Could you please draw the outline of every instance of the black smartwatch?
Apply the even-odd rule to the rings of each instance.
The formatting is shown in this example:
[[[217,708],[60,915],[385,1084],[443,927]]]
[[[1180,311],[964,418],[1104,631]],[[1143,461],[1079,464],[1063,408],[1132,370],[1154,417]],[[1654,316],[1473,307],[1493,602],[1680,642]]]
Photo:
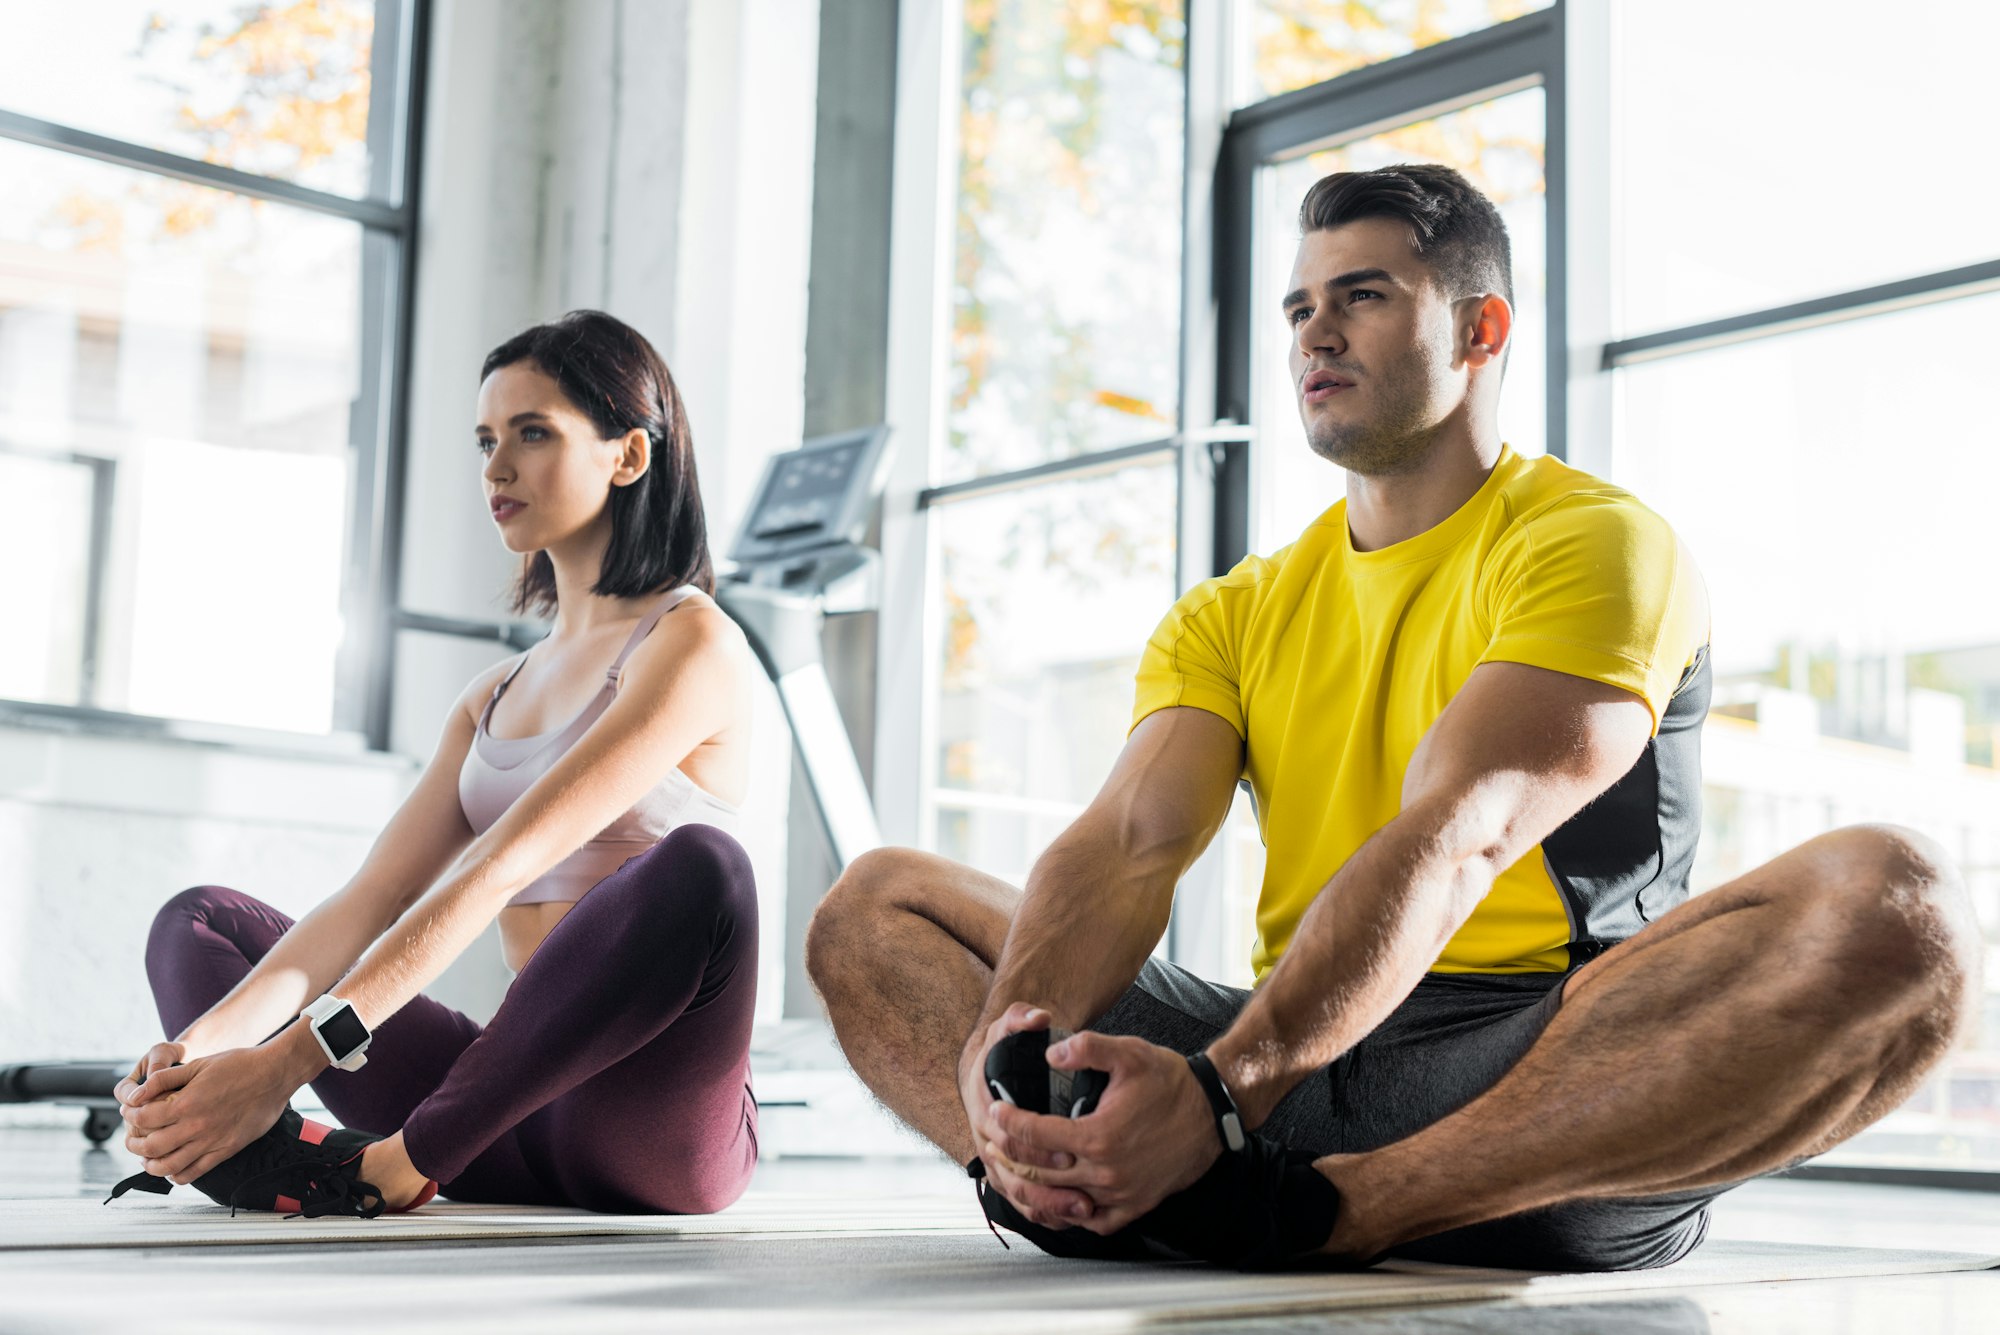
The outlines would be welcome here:
[[[1218,1133],[1226,1150],[1230,1152],[1241,1152],[1248,1143],[1239,1111],[1224,1081],[1206,1054],[1198,1052],[1185,1058],[1212,1108]]]

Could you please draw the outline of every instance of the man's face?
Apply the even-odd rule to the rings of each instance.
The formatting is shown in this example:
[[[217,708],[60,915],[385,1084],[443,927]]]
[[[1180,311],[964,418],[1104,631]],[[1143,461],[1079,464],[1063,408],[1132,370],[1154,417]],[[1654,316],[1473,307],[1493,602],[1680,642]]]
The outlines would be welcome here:
[[[1317,455],[1356,473],[1379,477],[1414,471],[1429,454],[1435,428],[1463,404],[1468,392],[1468,371],[1455,353],[1453,305],[1439,287],[1436,273],[1417,251],[1410,226],[1392,218],[1365,218],[1331,229],[1310,231],[1301,239],[1283,308],[1290,334],[1289,367],[1308,442]]]

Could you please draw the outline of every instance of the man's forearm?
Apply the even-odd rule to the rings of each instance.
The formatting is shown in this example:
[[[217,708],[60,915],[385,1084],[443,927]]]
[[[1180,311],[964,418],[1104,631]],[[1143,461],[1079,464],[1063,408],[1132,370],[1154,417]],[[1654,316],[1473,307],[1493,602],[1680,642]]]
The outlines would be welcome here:
[[[1130,984],[1166,928],[1175,883],[1186,864],[1179,849],[1159,849],[1148,852],[1119,848],[1104,837],[1074,827],[1046,851],[1032,870],[998,962],[986,1005],[971,1035],[978,1036],[1013,1002],[1028,1002],[1048,1009],[1061,1027],[1079,1028],[1107,1009]]]
[[[1358,850],[1314,899],[1282,958],[1231,1028],[1208,1049],[1249,1126],[1256,1127],[1299,1080],[1331,1063],[1373,1029],[1408,995],[1491,885],[1497,870],[1476,853],[1482,841],[1464,838],[1463,823],[1446,810],[1405,811]]]

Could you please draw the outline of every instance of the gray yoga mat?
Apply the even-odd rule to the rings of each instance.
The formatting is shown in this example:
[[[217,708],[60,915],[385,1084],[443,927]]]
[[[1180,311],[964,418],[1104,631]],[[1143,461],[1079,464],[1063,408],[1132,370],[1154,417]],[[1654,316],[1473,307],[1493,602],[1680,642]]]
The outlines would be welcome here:
[[[280,1244],[329,1240],[371,1276],[352,1316],[476,1310],[481,1331],[585,1325],[593,1329],[660,1329],[937,1331],[988,1331],[1087,1332],[1140,1330],[1171,1322],[1289,1316],[1477,1302],[1570,1302],[1590,1296],[1717,1285],[1970,1271],[2000,1267],[2000,1257],[1951,1252],[1716,1241],[1668,1269],[1614,1274],[1549,1274],[1398,1264],[1356,1274],[1242,1275],[1192,1266],[1141,1266],[1056,1260],[1019,1242],[1006,1251],[981,1226],[969,1203],[940,1198],[831,1199],[826,1196],[757,1194],[711,1217],[624,1217],[451,1206],[391,1220],[291,1221],[152,1200],[126,1211],[75,1200],[0,1202],[0,1271],[34,1270],[73,1301],[80,1290],[113,1307],[142,1301],[173,1254],[188,1258],[178,1272],[189,1286],[226,1279],[232,1311],[296,1284],[308,1254]],[[23,1317],[40,1306],[32,1284],[12,1294]],[[359,1262],[352,1243],[384,1244],[381,1262]],[[477,1245],[394,1248],[444,1238]]]

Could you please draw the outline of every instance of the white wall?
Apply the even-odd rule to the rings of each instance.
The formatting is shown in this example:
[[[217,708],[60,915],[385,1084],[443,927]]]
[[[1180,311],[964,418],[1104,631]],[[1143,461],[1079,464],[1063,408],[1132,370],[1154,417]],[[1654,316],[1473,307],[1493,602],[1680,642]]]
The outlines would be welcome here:
[[[721,551],[767,453],[797,441],[803,398],[805,267],[809,236],[817,0],[446,0],[435,5],[419,248],[402,600],[412,610],[493,620],[513,569],[481,505],[470,430],[478,367],[487,350],[522,327],[582,305],[605,308],[648,334],[674,369],[690,411],[714,540]],[[392,757],[269,750],[0,726],[0,984],[0,1060],[130,1056],[158,1035],[142,967],[143,940],[159,902],[188,884],[232,884],[296,916],[346,879],[428,755],[445,709],[468,678],[501,655],[498,645],[407,633],[397,643]],[[789,743],[773,695],[762,699],[747,835],[765,909],[759,1013],[779,1013]],[[491,932],[432,991],[475,1016],[489,1015],[509,981]]]

